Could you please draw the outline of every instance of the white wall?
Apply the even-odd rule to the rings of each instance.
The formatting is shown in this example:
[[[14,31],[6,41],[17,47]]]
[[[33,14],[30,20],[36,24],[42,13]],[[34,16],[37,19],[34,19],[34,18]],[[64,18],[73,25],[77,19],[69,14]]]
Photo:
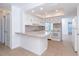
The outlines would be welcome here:
[[[62,18],[62,35],[67,35],[68,33],[68,18]]]
[[[11,24],[10,28],[11,26],[11,38],[10,45],[11,49],[15,48],[19,46],[20,39],[17,38],[16,32],[22,32],[22,23],[21,25],[22,19],[22,10],[19,8],[15,6],[12,6],[11,8],[12,10],[11,15],[11,19],[10,24],[11,22],[10,26]]]
[[[78,56],[79,54],[79,5],[77,8],[77,19],[78,17],[77,22],[78,22],[77,27],[78,25],[77,30],[78,28],[77,32],[78,36],[77,37],[78,43],[77,41],[78,45],[77,48],[78,46]]]
[[[78,45],[77,40],[77,24],[78,26],[77,21],[77,16],[75,16],[72,20],[72,44],[74,51],[77,51],[78,47],[77,49],[77,43]]]

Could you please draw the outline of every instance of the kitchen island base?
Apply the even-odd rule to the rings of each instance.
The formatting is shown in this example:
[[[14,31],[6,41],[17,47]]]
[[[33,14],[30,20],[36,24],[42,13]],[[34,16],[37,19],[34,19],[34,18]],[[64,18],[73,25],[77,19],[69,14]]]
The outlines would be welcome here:
[[[20,36],[22,37],[21,42],[21,47],[36,54],[39,55],[40,55],[46,50],[48,45],[48,41],[47,37],[43,38],[32,37],[26,36]]]
[[[20,33],[16,33],[18,38],[19,36],[20,38],[20,47],[21,47],[36,54],[38,55],[42,55],[43,52],[47,49],[48,45],[48,38],[50,34],[50,32],[42,31],[38,32],[34,32]]]

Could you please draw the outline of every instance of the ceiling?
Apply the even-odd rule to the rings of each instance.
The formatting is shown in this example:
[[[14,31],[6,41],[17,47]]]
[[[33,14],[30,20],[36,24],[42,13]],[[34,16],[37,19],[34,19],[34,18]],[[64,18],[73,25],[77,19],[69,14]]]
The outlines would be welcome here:
[[[11,5],[7,3],[0,3],[0,9],[10,9]]]
[[[21,10],[27,11],[34,8],[43,4],[44,3],[13,3],[10,5],[14,5],[19,7],[23,9]]]
[[[0,3],[0,15],[5,15],[10,13],[11,7],[10,5],[6,3],[4,4],[5,3]]]
[[[33,8],[28,11],[26,11],[27,13],[37,16],[41,18],[45,18],[59,16],[72,16],[77,15],[77,7],[79,4],[77,3],[45,3],[47,4],[43,4],[34,8]],[[43,8],[43,10],[42,10],[39,8]],[[33,9],[34,12],[32,12]],[[56,12],[56,10],[57,10],[57,11]]]
[[[8,3],[4,4],[6,3],[0,3],[0,8],[10,8],[11,5],[14,5],[19,7],[24,11],[27,13],[28,13],[32,15],[37,16],[41,18],[51,17],[60,16],[72,16],[77,15],[77,7],[79,4],[77,3],[10,3],[12,4]],[[43,8],[43,10],[39,9],[42,8]],[[56,10],[57,10],[57,11],[56,12]],[[35,12],[32,12],[33,11]]]

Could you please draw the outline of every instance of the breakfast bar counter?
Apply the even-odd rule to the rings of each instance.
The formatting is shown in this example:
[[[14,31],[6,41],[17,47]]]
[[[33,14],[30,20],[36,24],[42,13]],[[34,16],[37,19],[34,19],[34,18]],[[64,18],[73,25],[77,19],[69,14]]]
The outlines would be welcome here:
[[[48,45],[48,38],[50,34],[50,32],[44,31],[34,31],[36,32],[32,31],[34,32],[29,32],[21,33],[17,32],[15,33],[21,37],[20,42],[21,42],[20,46],[25,49],[34,53],[38,55],[40,55],[47,49]]]

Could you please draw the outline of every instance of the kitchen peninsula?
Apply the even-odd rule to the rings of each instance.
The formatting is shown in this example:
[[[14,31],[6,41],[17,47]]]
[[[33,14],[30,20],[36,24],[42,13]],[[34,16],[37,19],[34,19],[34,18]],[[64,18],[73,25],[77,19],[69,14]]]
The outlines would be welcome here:
[[[50,34],[50,32],[48,32],[44,30],[45,31],[34,31],[22,33],[16,32],[16,34],[18,34],[21,38],[20,43],[21,41],[20,46],[21,47],[36,54],[39,55],[40,55],[47,49],[48,45],[48,38]]]

